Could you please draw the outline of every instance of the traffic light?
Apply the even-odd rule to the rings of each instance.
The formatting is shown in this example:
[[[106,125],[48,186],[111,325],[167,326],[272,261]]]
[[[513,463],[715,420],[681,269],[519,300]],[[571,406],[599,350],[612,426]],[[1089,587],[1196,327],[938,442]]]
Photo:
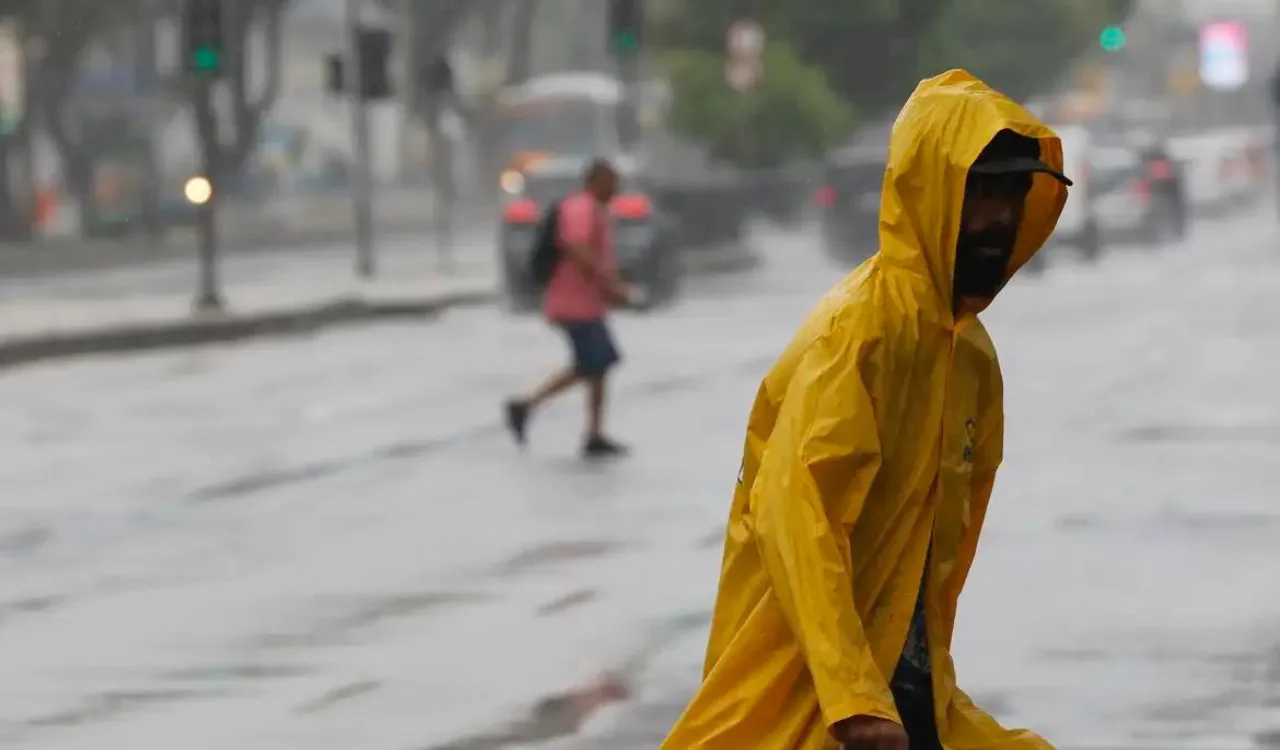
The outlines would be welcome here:
[[[225,72],[225,49],[224,0],[185,0],[182,18],[183,58],[184,68],[187,72],[198,76],[219,77]]]
[[[371,29],[363,28],[358,30],[358,42],[357,49],[360,60],[361,92],[365,99],[374,100],[386,99],[393,95],[390,70],[390,63],[393,40],[392,33],[386,29]]]
[[[1099,44],[1104,51],[1111,52],[1115,52],[1119,51],[1125,47],[1127,40],[1125,32],[1123,28],[1117,25],[1111,25],[1104,28],[1099,35]]]
[[[642,42],[642,32],[644,20],[643,0],[610,0],[609,11],[609,48],[614,57],[627,57],[635,55],[639,52]]]
[[[426,92],[433,95],[451,95],[455,90],[455,78],[452,66],[445,57],[441,56],[431,61],[419,74],[419,82],[422,89]]]
[[[384,29],[359,29],[357,33],[357,53],[359,57],[360,79],[360,93],[365,100],[380,100],[390,98],[393,94],[390,71],[390,62],[392,47],[392,33]],[[347,71],[347,53],[336,53],[325,56],[325,78],[327,91],[336,95],[350,93],[350,77]]]

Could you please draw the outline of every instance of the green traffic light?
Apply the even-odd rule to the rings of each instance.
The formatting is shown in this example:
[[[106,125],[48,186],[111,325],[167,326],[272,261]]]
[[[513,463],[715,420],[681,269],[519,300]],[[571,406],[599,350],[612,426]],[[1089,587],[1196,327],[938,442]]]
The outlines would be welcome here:
[[[1101,31],[1099,38],[1099,43],[1103,50],[1110,52],[1118,51],[1124,47],[1126,43],[1126,35],[1123,29],[1118,26],[1108,26]]]
[[[213,71],[218,69],[220,56],[217,50],[205,47],[195,50],[194,55],[194,65],[198,70],[207,71]]]
[[[619,34],[614,38],[614,49],[616,53],[625,54],[637,51],[639,44],[637,34],[633,31],[627,31]]]

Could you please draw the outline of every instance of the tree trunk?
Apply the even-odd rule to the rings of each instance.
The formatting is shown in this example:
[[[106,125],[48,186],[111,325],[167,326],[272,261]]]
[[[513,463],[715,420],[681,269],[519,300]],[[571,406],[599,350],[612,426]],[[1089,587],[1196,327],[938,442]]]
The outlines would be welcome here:
[[[13,138],[0,138],[0,238],[7,240],[24,240],[30,237],[30,223],[16,198],[14,187],[18,176],[14,167],[18,150]]]

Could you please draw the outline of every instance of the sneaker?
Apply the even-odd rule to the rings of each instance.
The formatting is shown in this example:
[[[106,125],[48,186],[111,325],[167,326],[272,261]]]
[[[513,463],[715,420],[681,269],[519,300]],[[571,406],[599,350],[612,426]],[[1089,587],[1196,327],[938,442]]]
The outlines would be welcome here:
[[[530,411],[528,404],[516,400],[512,400],[505,403],[506,423],[517,445],[524,446],[527,442],[527,427]]]
[[[603,436],[596,436],[587,440],[583,447],[584,458],[593,459],[620,457],[627,455],[629,451],[626,447]]]

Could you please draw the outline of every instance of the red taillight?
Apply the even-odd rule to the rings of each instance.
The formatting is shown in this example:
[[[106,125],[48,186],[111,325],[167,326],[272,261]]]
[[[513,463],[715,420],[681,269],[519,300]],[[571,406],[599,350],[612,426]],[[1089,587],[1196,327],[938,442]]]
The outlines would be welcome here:
[[[530,199],[520,199],[507,204],[504,210],[503,219],[505,223],[520,224],[538,223],[539,215],[538,205]]]
[[[1150,163],[1148,169],[1148,173],[1151,180],[1168,180],[1173,178],[1173,167],[1167,160],[1157,160]]]
[[[815,191],[814,196],[814,202],[820,207],[824,209],[833,209],[836,203],[837,195],[836,189],[830,186],[823,186]]]
[[[611,209],[614,217],[625,219],[647,219],[653,215],[653,207],[651,201],[644,195],[622,195],[614,198],[611,204]]]

